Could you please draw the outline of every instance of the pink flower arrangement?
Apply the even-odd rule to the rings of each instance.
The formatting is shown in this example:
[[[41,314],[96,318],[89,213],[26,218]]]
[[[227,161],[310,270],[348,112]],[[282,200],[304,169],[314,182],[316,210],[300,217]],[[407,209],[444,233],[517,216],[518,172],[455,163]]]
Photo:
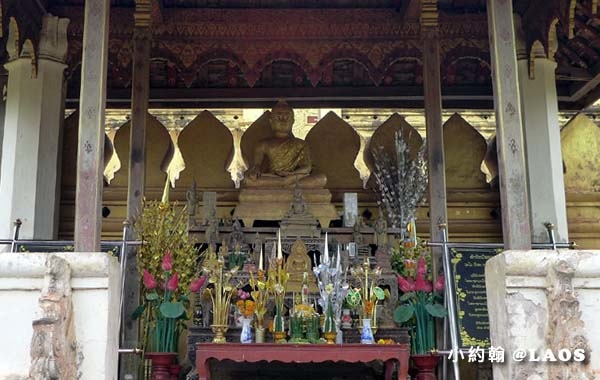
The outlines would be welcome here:
[[[179,295],[178,290],[180,281],[179,273],[173,270],[173,262],[171,252],[166,250],[162,260],[163,279],[157,280],[147,268],[143,269],[142,280],[145,290],[145,302],[137,308],[132,317],[135,319],[143,315],[145,316],[145,326],[149,337],[147,351],[166,352],[176,352],[179,333],[183,328],[183,323],[187,320],[186,311],[189,307],[189,293]],[[189,292],[198,292],[206,282],[206,277],[199,277],[190,283]]]
[[[441,305],[442,297],[438,293],[444,290],[445,279],[443,275],[439,275],[434,283],[427,279],[428,269],[425,259],[422,255],[418,258],[415,279],[408,276],[397,275],[399,289],[404,293],[399,300],[403,303],[398,306],[394,312],[394,320],[398,323],[408,325],[411,329],[411,349],[414,354],[423,354],[429,352],[435,348],[435,326],[433,318],[442,318],[447,314],[446,309]]]

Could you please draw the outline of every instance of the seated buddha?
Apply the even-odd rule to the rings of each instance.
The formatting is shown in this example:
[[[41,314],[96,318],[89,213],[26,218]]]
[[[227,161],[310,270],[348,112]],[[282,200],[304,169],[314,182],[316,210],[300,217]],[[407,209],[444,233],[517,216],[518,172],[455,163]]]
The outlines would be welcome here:
[[[273,134],[272,136],[259,141],[254,151],[254,157],[252,165],[246,174],[244,183],[248,187],[293,187],[297,181],[302,188],[323,188],[326,182],[326,176],[322,174],[312,174],[312,165],[309,146],[305,141],[295,137],[292,132],[294,117],[293,109],[283,100],[279,100],[272,110],[270,116],[270,124]]]
[[[291,248],[291,252],[286,261],[284,267],[289,276],[287,287],[288,291],[294,292],[298,292],[302,291],[303,284],[308,285],[309,291],[313,292],[317,290],[316,285],[316,281],[312,269],[312,263],[310,258],[307,253],[307,249],[304,243],[299,239],[297,239]]]

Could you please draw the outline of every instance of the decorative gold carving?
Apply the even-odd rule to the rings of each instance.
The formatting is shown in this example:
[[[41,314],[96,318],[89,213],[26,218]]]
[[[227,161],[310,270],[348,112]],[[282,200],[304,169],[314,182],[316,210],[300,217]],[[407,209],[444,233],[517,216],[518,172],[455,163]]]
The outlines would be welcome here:
[[[547,281],[550,286],[547,290],[549,320],[548,331],[546,339],[548,348],[555,352],[562,350],[569,350],[572,354],[576,350],[582,350],[588,356],[586,362],[566,361],[561,361],[548,366],[550,380],[574,379],[590,380],[595,378],[589,365],[589,356],[591,348],[586,335],[585,326],[581,316],[579,301],[573,286],[573,279],[576,269],[571,263],[561,260],[548,271]]]
[[[395,157],[395,135],[397,131],[402,131],[403,140],[408,142],[412,156],[416,157],[417,153],[423,142],[423,140],[418,131],[409,124],[403,117],[396,113],[394,113],[382,124],[376,129],[371,138],[365,151],[365,162],[373,171],[375,166],[374,164],[373,151],[381,148]],[[376,185],[374,177],[369,180],[369,188],[374,188]]]
[[[422,38],[428,38],[426,39],[435,38],[438,36],[438,15],[437,0],[421,0],[421,7],[420,22],[421,28],[420,32]]]
[[[242,13],[229,9],[198,9],[180,10],[170,9],[164,23],[152,29],[154,39],[153,54],[169,60],[183,73],[193,73],[201,66],[218,56],[238,66],[250,86],[255,84],[264,68],[277,59],[291,60],[301,66],[314,86],[319,82],[325,69],[335,60],[342,58],[355,60],[365,66],[377,85],[389,65],[400,57],[419,57],[421,48],[420,40],[420,24],[416,22],[398,23],[396,13],[390,9],[331,10],[323,9],[298,9],[293,11],[277,9],[247,9]],[[486,15],[473,14],[469,15],[442,15],[439,20],[442,61],[445,54],[457,48],[472,48],[481,50],[483,56],[487,56],[489,50]],[[129,43],[133,29],[125,11],[111,12],[111,38],[109,42],[111,57],[117,57],[118,65],[112,65],[112,70],[123,70],[130,62],[131,53]],[[72,28],[68,28],[74,51],[69,55],[71,67],[78,63],[81,47],[77,42],[81,38],[83,19],[77,12],[73,12]],[[379,20],[376,25],[368,20]],[[111,79],[118,76],[111,72]],[[119,80],[124,83],[126,76]]]
[[[146,128],[146,174],[145,179],[146,195],[152,199],[160,199],[161,193],[165,183],[165,176],[174,153],[174,145],[168,132],[158,120],[148,113]],[[127,188],[128,184],[129,163],[130,157],[130,122],[126,122],[117,132],[114,139],[116,152],[119,156],[122,166],[113,179],[112,186]],[[142,152],[135,152],[134,159],[141,159]],[[161,192],[150,194],[148,189],[160,189]]]
[[[333,112],[329,112],[310,130],[306,138],[306,141],[310,147],[315,173],[321,173],[327,177],[327,188],[337,188],[354,189],[361,188],[363,183],[359,173],[354,164],[359,152],[361,144],[360,137],[352,127]],[[335,159],[332,159],[332,151],[335,157]]]
[[[241,150],[241,140],[243,135],[243,131],[239,128],[234,128],[231,132],[233,136],[233,143],[234,145],[233,156],[226,170],[230,173],[230,177],[235,184],[235,188],[239,188],[242,181],[244,177],[244,173],[248,168],[247,164],[244,160]]]
[[[367,164],[365,160],[365,152],[367,148],[368,140],[365,136],[359,134],[360,140],[360,148],[358,153],[355,159],[353,164],[355,169],[359,172],[359,175],[363,185],[363,189],[366,189],[369,180],[371,175],[371,170]]]
[[[577,0],[569,0],[569,5],[567,19],[567,24],[568,38],[571,39],[574,37],[575,21],[575,12]]]
[[[575,116],[561,131],[561,147],[564,166],[564,180],[567,191],[579,192],[600,191],[600,172],[598,169],[598,162],[600,162],[600,129],[589,117],[582,113]]]
[[[485,140],[478,131],[469,124],[459,114],[454,114],[444,125],[444,144],[445,164],[447,188],[483,188],[487,187],[485,176],[480,169],[483,160],[487,149],[487,145]]]

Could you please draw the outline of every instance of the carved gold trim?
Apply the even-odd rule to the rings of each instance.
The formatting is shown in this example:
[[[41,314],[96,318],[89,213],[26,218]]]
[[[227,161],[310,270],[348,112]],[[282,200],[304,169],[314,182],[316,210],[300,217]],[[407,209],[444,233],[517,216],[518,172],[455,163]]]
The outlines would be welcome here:
[[[420,17],[421,33],[423,33],[423,29],[438,29],[438,15],[437,0],[421,0],[421,13]]]

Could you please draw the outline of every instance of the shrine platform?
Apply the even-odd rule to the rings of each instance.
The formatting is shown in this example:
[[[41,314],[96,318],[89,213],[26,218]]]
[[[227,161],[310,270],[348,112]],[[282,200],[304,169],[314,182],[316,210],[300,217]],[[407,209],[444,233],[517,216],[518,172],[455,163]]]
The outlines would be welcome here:
[[[397,365],[398,380],[407,380],[409,357],[409,346],[405,344],[393,344],[387,345],[375,344],[371,345],[359,344],[276,344],[272,343],[252,344],[226,343],[227,344],[199,343],[196,346],[196,366],[200,380],[209,380],[211,376],[211,359],[218,361],[228,360],[238,363],[273,362],[303,364],[328,362],[339,363],[368,363],[376,361],[384,362],[384,380],[391,380]]]

